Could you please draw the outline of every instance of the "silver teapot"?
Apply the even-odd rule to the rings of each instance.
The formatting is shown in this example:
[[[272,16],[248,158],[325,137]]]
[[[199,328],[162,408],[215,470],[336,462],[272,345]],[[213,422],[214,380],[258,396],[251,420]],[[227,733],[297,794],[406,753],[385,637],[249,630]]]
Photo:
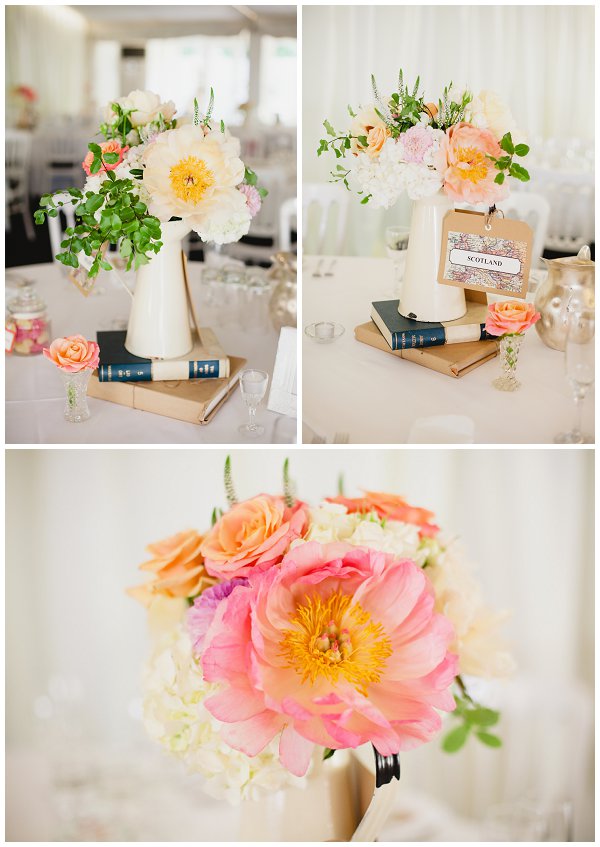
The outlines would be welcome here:
[[[268,275],[270,280],[276,283],[269,305],[269,311],[272,324],[277,332],[284,326],[295,327],[297,322],[297,270],[296,257],[293,253],[280,252],[273,256],[273,266]]]
[[[533,304],[542,317],[536,322],[535,327],[542,340],[548,347],[564,352],[566,345],[568,312],[583,308],[594,308],[595,262],[591,260],[590,247],[583,246],[577,255],[549,260],[543,259],[548,269],[548,278],[538,287]]]

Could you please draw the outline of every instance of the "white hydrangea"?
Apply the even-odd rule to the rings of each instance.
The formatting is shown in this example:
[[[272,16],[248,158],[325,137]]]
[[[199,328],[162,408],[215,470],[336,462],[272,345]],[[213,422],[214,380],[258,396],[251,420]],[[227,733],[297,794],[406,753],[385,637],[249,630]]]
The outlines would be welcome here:
[[[383,208],[387,209],[394,205],[405,188],[405,171],[406,165],[402,160],[402,146],[390,137],[384,144],[378,159],[372,159],[368,154],[363,152],[358,154],[350,166],[353,178],[365,195],[371,195],[369,202],[373,208]]]
[[[225,244],[240,241],[238,240],[248,233],[251,221],[251,214],[246,210],[242,211],[234,211],[229,214],[223,214],[218,212],[212,217],[207,217],[202,228],[196,228],[196,232],[205,243],[212,242],[216,244]]]
[[[162,637],[145,669],[144,678],[144,722],[148,734],[166,750],[183,761],[191,773],[200,773],[205,779],[204,789],[209,795],[236,805],[247,799],[256,800],[289,784],[304,785],[305,779],[294,778],[280,763],[278,757],[278,743],[276,738],[260,755],[251,758],[225,744],[220,737],[221,724],[203,706],[204,699],[219,687],[203,681],[201,668],[193,656],[190,639],[183,623]]]
[[[341,541],[357,546],[368,547],[403,558],[410,558],[420,566],[425,562],[429,552],[429,548],[426,542],[419,537],[419,527],[410,524],[389,520],[382,522],[374,516],[357,513],[349,514],[344,505],[331,503],[323,503],[317,508],[311,510],[311,524],[306,541],[317,541],[322,544]]]
[[[410,199],[417,200],[434,195],[442,188],[443,183],[443,179],[438,171],[423,164],[411,163],[407,163],[405,166],[404,178],[406,191]]]

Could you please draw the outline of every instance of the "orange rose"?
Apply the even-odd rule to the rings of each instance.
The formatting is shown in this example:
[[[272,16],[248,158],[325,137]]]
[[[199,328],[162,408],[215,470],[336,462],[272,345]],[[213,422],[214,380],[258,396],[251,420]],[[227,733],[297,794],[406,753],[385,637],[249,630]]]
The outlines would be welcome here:
[[[426,104],[425,105],[425,109],[432,119],[436,116],[438,112],[438,108],[435,103],[431,102]]]
[[[507,334],[522,334],[541,318],[540,313],[536,311],[534,305],[521,301],[502,301],[489,304],[485,327],[489,335],[500,336]]]
[[[99,345],[95,342],[86,340],[83,336],[78,335],[55,339],[48,348],[43,348],[43,356],[65,372],[77,372],[88,369],[93,370],[98,366],[99,358]]]
[[[389,129],[385,126],[378,126],[370,129],[367,136],[368,145],[366,151],[371,158],[376,158],[379,154],[386,140],[391,134]]]
[[[235,505],[215,525],[206,537],[201,547],[208,573],[221,578],[229,579],[246,575],[255,568],[262,570],[280,562],[294,540],[303,536],[309,523],[302,503],[287,509],[282,498],[261,495]]]
[[[140,600],[144,605],[149,606],[156,595],[161,595],[173,598],[182,598],[195,597],[208,587],[217,581],[207,575],[204,565],[204,559],[201,553],[201,547],[204,537],[193,530],[187,530],[161,541],[148,545],[147,550],[153,557],[139,566],[141,570],[154,572],[153,580],[141,586],[130,589],[128,593],[136,599]]]
[[[374,511],[381,518],[412,524],[419,527],[421,536],[434,537],[440,529],[435,524],[431,523],[434,517],[433,513],[427,510],[409,505],[401,496],[386,493],[366,491],[364,498],[345,498],[340,496],[333,498],[327,498],[328,502],[337,503],[345,506],[349,513],[358,512],[369,512]]]

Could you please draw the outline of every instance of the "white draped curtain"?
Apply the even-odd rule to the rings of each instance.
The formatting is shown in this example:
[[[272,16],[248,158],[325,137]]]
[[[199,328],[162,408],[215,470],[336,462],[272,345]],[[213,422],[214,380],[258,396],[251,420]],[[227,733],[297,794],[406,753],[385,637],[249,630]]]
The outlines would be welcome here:
[[[12,88],[23,84],[34,88],[39,97],[36,107],[41,117],[54,116],[79,116],[85,109],[87,66],[86,36],[87,26],[83,17],[71,7],[56,5],[9,5],[5,7],[6,71],[6,87],[9,94]]]
[[[411,503],[433,509],[442,528],[461,538],[492,606],[513,612],[505,628],[519,667],[515,678],[491,693],[505,706],[504,751],[490,751],[474,744],[452,759],[441,753],[437,742],[403,756],[403,784],[427,792],[465,814],[481,815],[490,804],[530,792],[553,797],[562,791],[576,795],[578,836],[585,839],[591,831],[591,710],[594,636],[593,451],[541,450],[305,450],[291,454],[291,470],[301,497],[314,503],[336,492],[338,473],[344,471],[347,494],[356,495],[361,487],[403,493]],[[85,691],[90,735],[102,742],[126,743],[143,737],[129,710],[139,693],[140,668],[148,648],[144,612],[124,591],[144,578],[136,566],[145,559],[145,545],[188,527],[206,528],[214,505],[225,505],[222,474],[226,451],[204,451],[10,451],[7,455],[7,553],[6,614],[7,728],[9,745],[29,745],[35,737],[32,704],[54,674],[78,678]],[[276,450],[232,451],[234,478],[240,499],[262,491],[281,491],[281,470],[286,452]]]
[[[495,90],[510,106],[518,123],[531,141],[537,137],[580,138],[589,142],[594,136],[594,7],[573,5],[533,6],[522,5],[406,6],[308,6],[303,9],[303,181],[308,182],[327,182],[332,160],[327,156],[316,157],[317,142],[323,135],[322,119],[328,118],[336,128],[343,129],[348,125],[347,105],[371,102],[370,74],[375,73],[381,92],[394,91],[400,67],[409,83],[419,77],[427,97],[436,102],[443,87],[452,80],[456,86]],[[382,253],[384,226],[409,223],[409,201],[401,201],[389,212],[361,207],[353,196],[345,252],[351,255]]]

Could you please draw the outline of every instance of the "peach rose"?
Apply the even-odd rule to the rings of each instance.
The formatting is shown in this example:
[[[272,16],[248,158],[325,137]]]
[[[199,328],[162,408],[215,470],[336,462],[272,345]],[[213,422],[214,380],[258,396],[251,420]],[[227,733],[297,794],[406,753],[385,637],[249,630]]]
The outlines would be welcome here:
[[[201,547],[208,573],[214,576],[227,579],[244,576],[254,569],[263,570],[280,562],[294,540],[303,536],[307,528],[308,518],[303,505],[299,503],[291,509],[286,507],[282,498],[264,495],[259,496],[235,505],[218,521],[206,537]]]
[[[484,203],[491,205],[505,197],[509,191],[506,184],[500,185],[493,182],[498,172],[488,155],[498,158],[502,155],[501,148],[491,132],[462,122],[453,126],[447,131],[448,147],[448,167],[444,176],[445,181],[444,188],[447,195],[455,200],[470,203]]]
[[[216,580],[208,576],[204,564],[201,548],[204,537],[193,530],[187,530],[176,534],[164,540],[148,545],[147,549],[152,558],[140,565],[140,570],[150,571],[155,575],[151,581],[143,585],[129,589],[128,593],[149,608],[156,595],[174,598],[184,598],[195,597],[208,587],[214,584]]]
[[[522,334],[541,318],[540,313],[536,311],[532,304],[521,301],[503,301],[489,304],[485,327],[488,333],[495,336],[501,336],[507,334]]]
[[[365,151],[373,158],[377,157],[382,147],[386,140],[391,134],[384,121],[378,116],[373,107],[368,107],[360,110],[353,120],[350,128],[350,132],[353,137],[351,141],[351,152],[356,155],[360,152]],[[360,144],[357,139],[359,137],[367,137],[367,147]],[[371,135],[373,130],[378,130],[378,132]]]
[[[93,370],[98,366],[99,356],[99,345],[95,342],[86,340],[83,336],[76,335],[56,339],[51,343],[49,348],[43,348],[43,355],[61,369],[68,372],[77,372],[87,369]]]
[[[347,498],[340,496],[333,498],[327,498],[328,502],[337,503],[346,507],[349,513],[374,511],[381,518],[412,524],[419,527],[421,536],[434,537],[440,529],[431,521],[435,518],[433,513],[422,508],[410,506],[401,496],[386,493],[366,491],[363,498]]]
[[[107,171],[116,169],[122,162],[125,153],[129,150],[129,146],[122,147],[117,140],[113,139],[99,144],[103,154],[108,153],[115,153],[119,155],[118,161],[112,164],[104,162],[97,173],[102,173]],[[93,153],[89,151],[82,163],[82,167],[88,176],[92,175],[90,170],[94,157]]]
[[[431,118],[434,118],[438,112],[438,108],[436,104],[432,102],[428,102],[430,103],[425,104],[424,108]]]

